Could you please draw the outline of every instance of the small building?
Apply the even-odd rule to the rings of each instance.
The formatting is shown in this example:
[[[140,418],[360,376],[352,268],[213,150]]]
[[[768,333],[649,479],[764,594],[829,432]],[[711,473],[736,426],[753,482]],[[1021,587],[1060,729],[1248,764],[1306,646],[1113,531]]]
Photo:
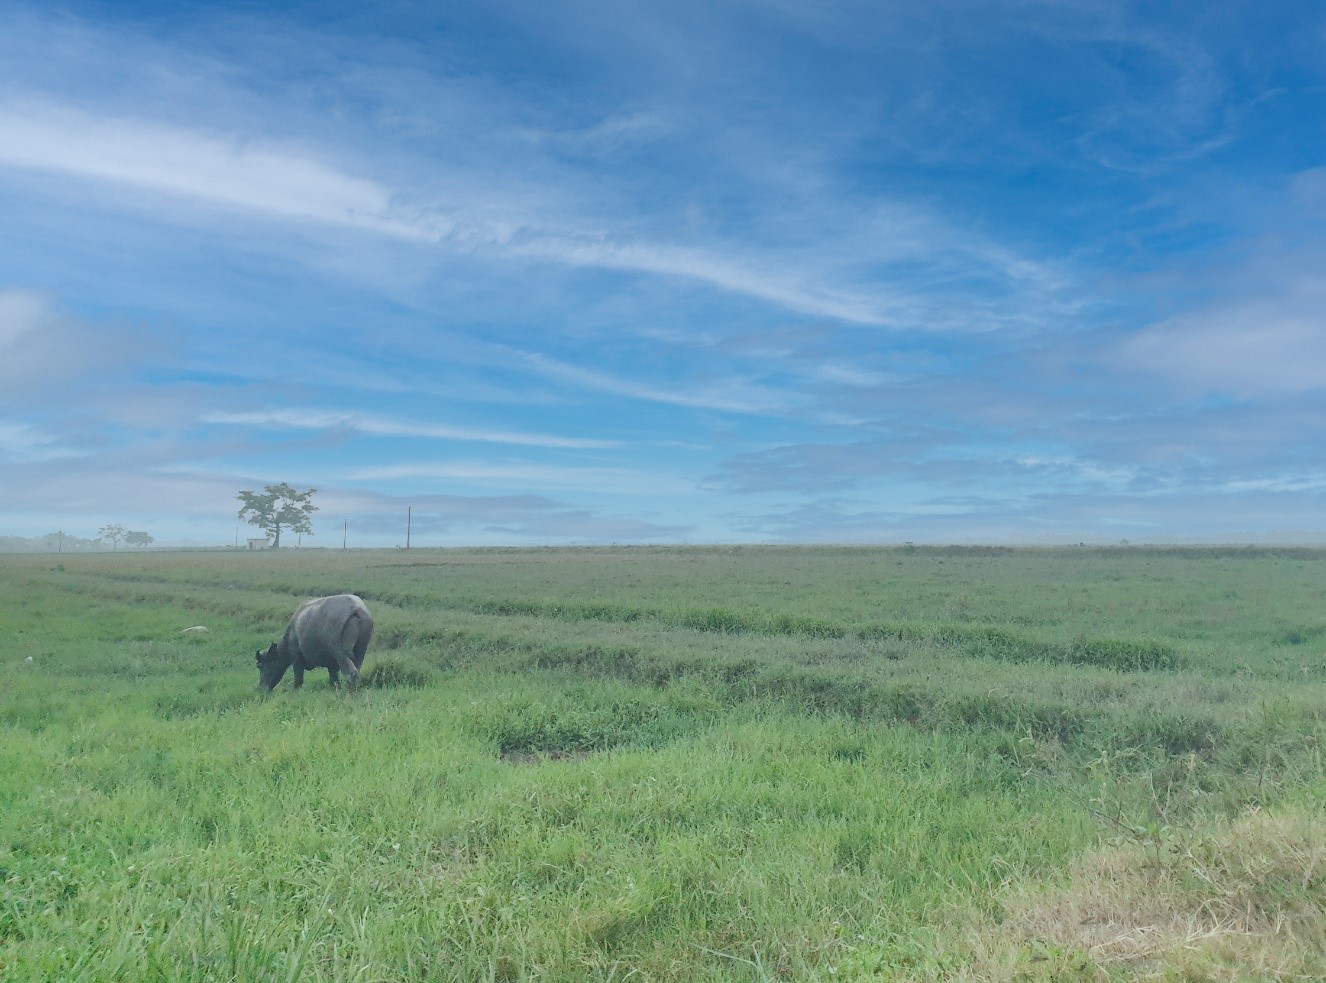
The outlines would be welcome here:
[[[259,538],[247,538],[247,548],[250,550],[265,549],[270,545],[268,537],[263,537]]]

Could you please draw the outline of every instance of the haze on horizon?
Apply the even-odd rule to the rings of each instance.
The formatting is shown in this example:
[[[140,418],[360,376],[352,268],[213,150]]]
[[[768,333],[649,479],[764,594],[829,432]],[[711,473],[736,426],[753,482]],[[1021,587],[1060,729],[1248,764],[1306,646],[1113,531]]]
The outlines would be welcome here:
[[[280,481],[318,489],[314,545],[339,546],[343,520],[355,546],[400,544],[408,505],[414,545],[636,542],[1326,540],[1326,135],[1326,7],[1304,3],[1139,4],[1081,0],[942,0],[929,4],[763,0],[467,4],[0,2],[0,535],[93,534],[110,521],[149,531],[160,542],[232,542],[238,491]]]

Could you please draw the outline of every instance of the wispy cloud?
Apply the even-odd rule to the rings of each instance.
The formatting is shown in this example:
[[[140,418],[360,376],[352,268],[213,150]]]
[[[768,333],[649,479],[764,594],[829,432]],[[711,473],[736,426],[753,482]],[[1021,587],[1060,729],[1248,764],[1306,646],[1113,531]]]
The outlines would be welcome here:
[[[425,192],[352,172],[306,142],[274,143],[270,137],[182,126],[144,118],[98,113],[75,104],[30,100],[0,102],[0,166],[66,176],[104,186],[122,186],[272,221],[293,221],[374,234],[431,248],[495,259],[532,260],[698,283],[799,313],[862,325],[970,330],[1001,326],[1009,315],[982,301],[963,302],[945,314],[926,293],[970,279],[973,267],[1005,287],[1043,289],[1063,275],[976,235],[951,228],[911,206],[873,207],[868,215],[843,213],[837,228],[824,228],[813,240],[766,246],[741,238],[711,236],[700,242],[655,235],[592,213],[566,212],[561,185],[525,187],[521,180],[499,183],[476,200],[474,176],[465,171]],[[901,260],[930,267],[923,291],[899,278],[863,282],[850,268],[863,260],[877,263]],[[440,191],[449,184],[456,186],[449,196]]]
[[[23,422],[11,422],[0,419],[0,461],[43,461],[69,457],[79,457],[87,455],[85,450],[68,447],[60,436],[47,432]],[[0,479],[0,487],[4,481]]]
[[[700,281],[727,291],[767,301],[792,311],[867,325],[886,325],[898,304],[881,291],[857,292],[834,287],[815,276],[783,262],[738,263],[716,250],[656,243],[617,241],[601,236],[574,237],[547,234],[512,243],[513,252],[569,264],[652,274]]]
[[[559,263],[691,279],[807,313],[865,323],[883,323],[879,298],[857,296],[811,281],[788,267],[756,268],[705,249],[623,239],[606,230],[559,225],[555,216],[532,216],[520,224],[457,202],[397,204],[400,197],[379,181],[349,174],[303,148],[278,147],[238,134],[221,134],[139,119],[107,117],[63,104],[0,103],[0,165],[63,174],[88,180],[118,184],[272,218],[329,224],[449,248],[547,260]]]
[[[601,449],[622,447],[621,441],[504,431],[431,423],[422,423],[355,413],[308,408],[304,409],[207,413],[201,422],[216,425],[241,426],[273,429],[330,430],[354,432],[372,436],[402,437],[576,449]]]
[[[1107,69],[1115,98],[1091,114],[1088,128],[1079,141],[1084,151],[1105,165],[1123,170],[1146,171],[1168,168],[1216,150],[1234,138],[1237,108],[1225,104],[1227,83],[1210,51],[1189,39],[1171,33],[1120,23],[1094,39],[1100,48],[1124,48],[1134,53],[1143,69],[1132,73],[1114,65]]]
[[[1287,298],[1196,312],[1149,327],[1120,342],[1117,358],[1134,371],[1164,376],[1193,391],[1221,393],[1242,398],[1302,393],[1326,390],[1326,295],[1326,283],[1318,283],[1294,301]]]
[[[604,372],[566,363],[538,353],[521,352],[517,354],[525,366],[542,375],[596,391],[640,400],[690,408],[714,410],[755,415],[795,413],[792,397],[740,379],[727,379],[704,388],[667,388],[624,378]]]
[[[29,414],[67,405],[67,393],[60,387],[95,374],[105,375],[125,365],[166,358],[169,344],[141,326],[99,322],[72,317],[53,303],[44,292],[0,287],[0,409],[8,403]]]
[[[422,478],[527,488],[539,487],[574,488],[582,491],[628,493],[653,495],[691,491],[693,487],[675,477],[622,468],[551,466],[526,463],[498,463],[482,461],[450,461],[413,463],[356,469],[340,474],[341,480],[375,482]]]
[[[23,337],[38,332],[49,317],[45,299],[36,292],[11,289],[0,289],[0,351],[10,348]]]
[[[61,173],[91,180],[110,182],[272,216],[356,227],[396,236],[422,238],[419,227],[390,218],[390,194],[376,182],[351,176],[308,155],[254,144],[239,134],[224,136],[136,119],[110,118],[70,107],[51,104],[11,103],[0,106],[0,165]]]

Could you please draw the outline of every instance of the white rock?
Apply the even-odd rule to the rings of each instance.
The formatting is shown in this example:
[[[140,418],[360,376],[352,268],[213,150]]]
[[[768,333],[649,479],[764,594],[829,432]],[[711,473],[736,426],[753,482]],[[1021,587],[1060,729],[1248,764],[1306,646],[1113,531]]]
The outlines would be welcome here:
[[[184,635],[193,634],[203,634],[209,631],[208,627],[200,625],[184,629],[179,633]]]

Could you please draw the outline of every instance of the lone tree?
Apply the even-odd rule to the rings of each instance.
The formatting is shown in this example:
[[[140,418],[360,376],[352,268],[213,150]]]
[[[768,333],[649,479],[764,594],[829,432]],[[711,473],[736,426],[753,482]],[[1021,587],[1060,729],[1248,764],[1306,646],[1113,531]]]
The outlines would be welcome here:
[[[310,502],[316,488],[300,491],[284,483],[266,485],[263,492],[241,491],[236,497],[243,503],[238,513],[238,518],[264,530],[273,541],[273,548],[279,548],[282,529],[287,529],[298,534],[313,534],[310,516],[318,508]]]
[[[116,550],[119,541],[124,540],[129,533],[128,527],[121,523],[112,523],[104,526],[98,531],[98,539],[109,540],[112,544],[112,548]]]
[[[145,547],[154,542],[154,537],[144,531],[130,531],[125,535],[124,540],[126,545],[133,546]]]

